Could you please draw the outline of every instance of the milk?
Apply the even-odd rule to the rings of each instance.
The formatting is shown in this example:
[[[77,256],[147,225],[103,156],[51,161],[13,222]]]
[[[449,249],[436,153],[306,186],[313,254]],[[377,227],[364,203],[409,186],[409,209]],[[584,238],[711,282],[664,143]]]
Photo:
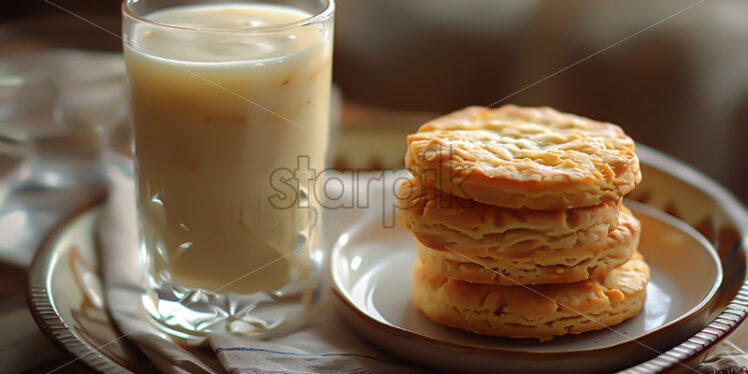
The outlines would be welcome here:
[[[144,23],[135,25],[124,50],[131,85],[141,237],[153,274],[152,285],[169,284],[223,294],[228,293],[246,294],[275,290],[293,281],[302,281],[319,266],[313,260],[318,213],[316,202],[280,208],[273,206],[268,199],[275,193],[270,184],[271,173],[278,168],[296,169],[298,156],[308,156],[312,168],[321,171],[327,146],[332,46],[332,28],[312,25],[264,34],[240,29],[293,23],[310,17],[308,13],[283,6],[246,3],[220,3],[170,8],[150,14],[147,18],[158,23],[178,25],[183,29],[164,28]],[[233,29],[231,33],[209,31],[209,29]]]

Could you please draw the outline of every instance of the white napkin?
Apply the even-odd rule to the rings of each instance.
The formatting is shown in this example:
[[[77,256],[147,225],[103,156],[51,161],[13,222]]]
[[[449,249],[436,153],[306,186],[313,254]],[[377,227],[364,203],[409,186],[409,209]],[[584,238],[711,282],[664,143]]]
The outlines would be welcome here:
[[[210,336],[201,347],[192,347],[159,331],[148,323],[140,301],[143,290],[139,282],[135,198],[133,181],[124,171],[110,170],[112,185],[110,197],[98,232],[102,246],[103,267],[107,301],[114,319],[127,338],[135,342],[160,370],[170,373],[218,372],[245,373],[413,373],[424,370],[387,355],[373,347],[353,333],[334,309],[328,285],[322,299],[322,306],[308,324],[302,329],[284,336],[264,341],[251,340],[222,335]],[[330,244],[346,226],[366,213],[365,209],[324,210],[323,243]],[[369,207],[383,201],[385,177],[380,184],[366,182],[372,178],[358,178],[366,187],[356,189],[358,195],[368,192]],[[354,193],[351,182],[341,177],[343,193]]]

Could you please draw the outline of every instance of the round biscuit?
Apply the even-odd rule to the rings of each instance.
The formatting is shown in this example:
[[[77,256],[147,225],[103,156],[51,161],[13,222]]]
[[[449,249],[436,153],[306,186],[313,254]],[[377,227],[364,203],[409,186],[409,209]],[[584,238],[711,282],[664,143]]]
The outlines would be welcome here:
[[[563,283],[577,282],[606,273],[628,261],[638,246],[641,229],[641,224],[626,207],[622,207],[619,220],[620,224],[608,232],[606,225],[597,225],[591,230],[596,230],[600,227],[605,228],[602,232],[591,234],[587,233],[588,229],[581,234],[569,234],[580,241],[568,240],[568,247],[536,246],[532,249],[523,251],[494,249],[488,250],[473,250],[457,249],[453,246],[441,246],[435,249],[416,240],[417,254],[427,266],[447,277],[471,282],[502,285]],[[539,236],[544,240],[548,237]]]
[[[530,250],[538,246],[552,246],[556,248],[570,247],[580,241],[573,234],[590,229],[586,236],[598,235],[594,239],[598,239],[608,231],[609,227],[617,227],[621,200],[612,201],[589,207],[571,209],[553,210],[513,209],[484,204],[450,195],[425,184],[415,177],[402,182],[397,190],[396,213],[399,221],[423,243],[432,248],[481,251],[499,248],[515,251]]]
[[[439,323],[480,334],[517,338],[534,338],[546,341],[560,335],[580,333],[612,326],[636,315],[642,309],[646,296],[646,286],[649,279],[649,268],[640,255],[636,253],[628,262],[604,275],[596,278],[574,283],[531,286],[502,286],[478,284],[448,278],[426,266],[418,258],[414,264],[412,281],[411,296],[415,306],[431,319]]]
[[[433,120],[421,126],[417,132],[407,137],[408,147],[405,159],[406,168],[423,180],[433,180],[437,188],[450,194],[487,204],[516,209],[524,207],[541,210],[564,209],[596,205],[609,201],[616,201],[635,188],[642,178],[633,140],[616,125],[557,111],[549,107],[529,108],[508,105],[498,108],[470,107]]]

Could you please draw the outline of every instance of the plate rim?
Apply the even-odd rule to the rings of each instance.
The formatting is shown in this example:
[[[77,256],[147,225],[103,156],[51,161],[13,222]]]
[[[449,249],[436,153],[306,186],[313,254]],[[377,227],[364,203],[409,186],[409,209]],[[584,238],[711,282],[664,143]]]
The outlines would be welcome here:
[[[686,340],[657,356],[622,371],[627,374],[635,374],[654,373],[672,369],[676,366],[689,361],[704,354],[734,331],[748,316],[748,272],[745,273],[742,283],[731,300],[724,307],[706,326]],[[733,219],[742,239],[740,245],[733,247],[731,251],[740,250],[745,256],[748,251],[748,211],[744,205],[724,187],[708,176],[671,156],[641,143],[636,143],[636,151],[640,158],[644,160],[648,166],[674,177],[712,197],[724,210],[726,215]],[[748,266],[748,255],[743,260]]]
[[[720,260],[716,250],[704,236],[686,223],[666,213],[645,204],[627,199],[624,203],[635,208],[631,211],[647,214],[675,228],[683,231],[702,246],[708,254],[716,271],[715,275],[711,282],[711,286],[698,302],[687,311],[671,321],[656,328],[638,337],[629,339],[616,343],[594,348],[545,352],[538,352],[500,347],[491,348],[486,346],[478,345],[455,343],[439,339],[432,336],[424,335],[373,317],[357,306],[353,301],[346,288],[342,287],[338,269],[342,260],[341,252],[347,248],[350,238],[360,234],[382,217],[378,214],[370,214],[353,223],[348,230],[344,231],[345,236],[341,236],[342,240],[335,241],[331,255],[331,270],[332,286],[337,296],[342,299],[349,308],[353,308],[357,314],[369,319],[374,323],[394,329],[405,335],[412,334],[432,344],[436,343],[454,349],[458,348],[487,353],[492,352],[531,354],[546,358],[559,355],[599,352],[611,349],[625,344],[629,344],[648,335],[657,333],[683,324],[696,317],[713,303],[714,299],[722,284],[724,276]],[[658,351],[658,355],[663,353]]]
[[[55,303],[52,299],[52,294],[47,287],[49,277],[52,273],[53,263],[50,259],[54,254],[54,245],[67,230],[73,222],[87,214],[94,214],[96,209],[100,209],[106,198],[106,193],[101,192],[84,203],[65,216],[43,239],[31,263],[28,277],[27,296],[32,317],[39,328],[57,347],[61,352],[72,359],[63,366],[80,363],[99,373],[130,374],[135,373],[110,359],[72,332],[58,312]]]

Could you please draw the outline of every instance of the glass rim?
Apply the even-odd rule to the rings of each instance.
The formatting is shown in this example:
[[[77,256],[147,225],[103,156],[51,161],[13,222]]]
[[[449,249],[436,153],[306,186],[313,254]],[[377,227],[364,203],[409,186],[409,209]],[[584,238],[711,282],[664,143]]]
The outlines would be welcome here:
[[[135,21],[169,29],[187,31],[211,32],[222,33],[254,33],[280,31],[320,23],[331,17],[335,10],[335,0],[322,0],[328,3],[322,10],[311,16],[294,22],[281,24],[257,27],[233,28],[210,28],[179,25],[159,22],[138,14],[132,9],[130,5],[140,0],[123,0],[121,8],[123,16],[127,17]]]

